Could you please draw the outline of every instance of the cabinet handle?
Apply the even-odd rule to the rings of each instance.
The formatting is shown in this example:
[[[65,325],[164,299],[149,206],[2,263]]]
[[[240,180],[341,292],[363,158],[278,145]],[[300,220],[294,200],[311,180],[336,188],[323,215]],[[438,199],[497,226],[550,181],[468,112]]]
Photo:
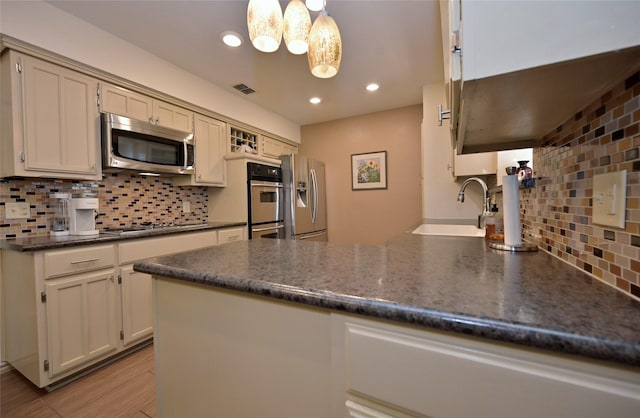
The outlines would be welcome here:
[[[448,119],[450,119],[451,115],[451,110],[443,110],[443,107],[440,103],[438,106],[438,126],[442,126],[443,122],[443,120]]]
[[[24,152],[20,152],[19,157],[20,162],[23,163],[24,163],[26,159],[25,154]]]
[[[156,117],[155,122],[157,124],[159,124],[159,117]]]
[[[153,124],[154,122],[154,120],[152,116],[150,116],[149,119],[149,123]]]
[[[93,259],[88,259],[75,261],[71,261],[70,264],[78,264],[91,262],[100,260],[98,259],[100,258],[91,258]]]

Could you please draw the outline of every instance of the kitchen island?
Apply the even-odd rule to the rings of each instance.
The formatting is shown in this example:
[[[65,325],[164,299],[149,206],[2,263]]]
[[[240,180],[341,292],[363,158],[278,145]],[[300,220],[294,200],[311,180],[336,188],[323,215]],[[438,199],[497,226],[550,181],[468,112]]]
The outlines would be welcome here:
[[[154,275],[159,408],[164,417],[188,411],[198,416],[210,408],[224,414],[274,416],[338,416],[379,413],[395,416],[409,415],[506,416],[518,409],[518,416],[550,416],[568,412],[585,416],[633,416],[640,407],[640,303],[544,252],[512,254],[490,249],[482,238],[420,236],[404,233],[384,245],[352,245],[276,240],[240,242],[137,263],[134,269]]]

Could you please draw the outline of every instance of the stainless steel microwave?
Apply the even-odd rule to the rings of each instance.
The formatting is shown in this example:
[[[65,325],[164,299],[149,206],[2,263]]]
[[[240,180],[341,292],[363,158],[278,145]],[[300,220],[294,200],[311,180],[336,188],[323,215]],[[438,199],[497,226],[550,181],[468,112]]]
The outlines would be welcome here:
[[[194,139],[192,133],[177,130],[160,126],[144,121],[137,120],[110,113],[101,113],[102,155],[103,170],[108,171],[115,169],[128,169],[152,173],[190,174],[194,173]]]

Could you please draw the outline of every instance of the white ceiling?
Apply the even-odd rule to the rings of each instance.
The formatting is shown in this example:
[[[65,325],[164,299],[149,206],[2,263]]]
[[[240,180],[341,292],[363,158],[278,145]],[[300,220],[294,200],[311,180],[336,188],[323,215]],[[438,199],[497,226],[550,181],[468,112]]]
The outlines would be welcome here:
[[[51,4],[81,19],[152,53],[228,91],[241,96],[298,124],[305,125],[422,103],[422,85],[443,81],[443,64],[438,0],[389,1],[351,0],[327,0],[327,10],[339,26],[343,45],[343,57],[338,75],[330,79],[317,79],[310,74],[306,55],[294,56],[287,51],[283,41],[278,51],[268,54],[257,51],[251,46],[246,25],[246,11],[248,0],[219,1],[165,0],[90,1],[50,0]],[[220,33],[227,30],[237,31],[244,39],[243,45],[235,50],[221,43]],[[256,93],[246,96],[231,87],[240,82],[254,89]],[[365,85],[377,81],[381,87],[376,93],[366,92]],[[308,101],[311,96],[319,96],[324,100],[320,105],[311,105]],[[287,1],[280,1],[284,12]],[[317,12],[310,12],[313,20]]]

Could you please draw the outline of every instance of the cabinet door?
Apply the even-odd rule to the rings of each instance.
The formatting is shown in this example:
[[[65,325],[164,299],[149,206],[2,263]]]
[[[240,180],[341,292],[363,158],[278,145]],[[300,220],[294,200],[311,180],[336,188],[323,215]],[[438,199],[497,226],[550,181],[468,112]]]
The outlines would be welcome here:
[[[117,349],[118,339],[117,316],[117,303],[113,270],[77,275],[66,278],[46,281],[45,283],[49,354],[49,375],[52,377],[103,356]]]
[[[277,140],[272,138],[266,137],[262,137],[262,142],[261,151],[262,155],[266,157],[277,158],[283,154],[283,142]]]
[[[490,152],[486,153],[479,153],[473,154],[455,155],[454,160],[454,168],[455,176],[487,175],[492,174],[496,174],[497,156],[496,152]]]
[[[297,154],[298,152],[298,147],[296,146],[284,143],[283,144],[282,155]]]
[[[139,120],[150,121],[152,117],[152,98],[109,84],[101,84],[101,90],[100,107],[102,112],[107,112],[116,114]]]
[[[159,125],[187,132],[193,132],[193,113],[183,108],[157,100],[153,100],[153,118],[155,123]]]
[[[153,331],[153,316],[152,281],[151,275],[134,271],[132,265],[127,265],[120,268],[123,320],[123,342],[124,346],[152,337]]]
[[[226,124],[220,121],[202,116],[197,116],[195,126],[195,183],[220,186],[226,185],[226,162],[224,158],[226,150]]]
[[[24,112],[25,170],[53,173],[78,173],[77,178],[100,178],[97,166],[98,110],[96,104],[97,81],[89,77],[37,59],[25,56],[23,75]]]
[[[221,245],[227,243],[243,240],[245,239],[244,228],[234,228],[232,229],[223,229],[218,231],[218,244]]]

